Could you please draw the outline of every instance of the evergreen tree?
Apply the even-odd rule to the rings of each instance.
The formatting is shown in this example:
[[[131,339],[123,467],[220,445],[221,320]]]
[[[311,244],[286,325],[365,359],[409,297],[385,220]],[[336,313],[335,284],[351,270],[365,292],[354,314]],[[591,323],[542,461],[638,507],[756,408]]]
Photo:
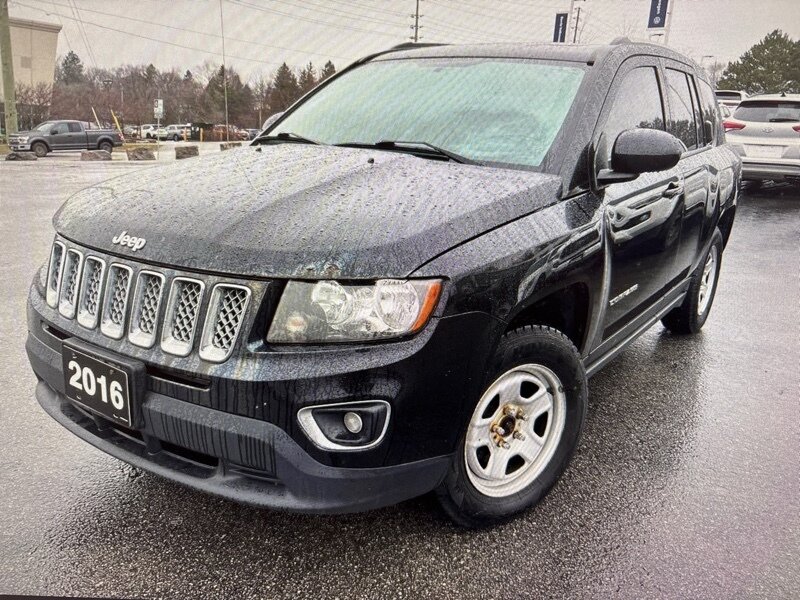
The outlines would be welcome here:
[[[318,83],[323,81],[334,74],[335,74],[336,70],[334,64],[329,60],[324,65],[319,78]]]
[[[84,67],[82,61],[76,53],[70,50],[64,58],[56,71],[56,82],[68,85],[83,83],[85,79]]]
[[[312,63],[310,61],[306,67],[302,69],[298,82],[301,95],[306,93],[312,89],[316,84],[316,74]]]
[[[739,60],[729,64],[718,83],[718,88],[743,90],[751,94],[774,93],[800,93],[800,41],[794,41],[780,30],[775,30],[766,36],[741,56]]]
[[[284,110],[290,106],[300,95],[299,83],[295,75],[285,62],[278,69],[273,80],[272,91],[270,99],[270,107],[273,112],[279,112]]]

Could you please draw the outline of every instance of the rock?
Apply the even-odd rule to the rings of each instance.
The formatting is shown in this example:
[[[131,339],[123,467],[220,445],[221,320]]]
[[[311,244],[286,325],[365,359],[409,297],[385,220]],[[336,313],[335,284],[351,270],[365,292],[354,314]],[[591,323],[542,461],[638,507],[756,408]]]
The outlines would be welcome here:
[[[5,156],[5,161],[34,161],[38,159],[35,154],[31,152],[12,152]]]
[[[220,144],[220,148],[222,151],[231,149],[237,147],[241,147],[243,143],[239,142],[226,142]]]
[[[179,146],[175,148],[175,153],[176,159],[183,159],[198,156],[199,152],[198,146],[194,145],[188,146]]]
[[[103,150],[83,150],[81,153],[81,161],[111,160],[112,158],[111,153],[107,151]]]
[[[155,155],[152,149],[145,148],[136,148],[132,149],[126,149],[128,160],[155,160]]]

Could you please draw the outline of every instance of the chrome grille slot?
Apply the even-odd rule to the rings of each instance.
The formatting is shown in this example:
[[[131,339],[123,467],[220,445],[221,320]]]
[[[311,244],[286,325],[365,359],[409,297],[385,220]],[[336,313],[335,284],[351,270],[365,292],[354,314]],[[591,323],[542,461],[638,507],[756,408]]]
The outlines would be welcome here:
[[[139,273],[132,304],[130,328],[128,335],[129,340],[135,345],[146,348],[152,347],[155,342],[160,307],[163,294],[165,276],[155,272],[143,270]]]
[[[65,247],[63,243],[56,241],[52,246],[48,270],[48,274],[46,284],[46,300],[49,306],[53,308],[58,307],[61,276]]]
[[[103,334],[114,339],[119,339],[123,336],[125,319],[127,309],[132,276],[132,268],[119,264],[112,264],[109,269],[105,287],[106,291],[103,304],[102,317],[100,328]]]
[[[200,281],[183,277],[177,277],[173,279],[165,314],[165,320],[162,332],[161,346],[164,351],[178,356],[186,356],[191,352],[198,320],[204,287],[204,283]]]
[[[222,362],[230,356],[241,326],[248,305],[250,294],[249,288],[242,286],[230,284],[218,284],[213,289],[207,312],[200,344],[200,357],[211,362]]]
[[[70,248],[66,254],[61,271],[61,280],[59,290],[59,303],[58,307],[60,314],[70,319],[75,318],[78,297],[78,293],[83,265],[83,254],[79,251]]]
[[[85,259],[82,281],[79,293],[79,302],[77,316],[78,323],[84,327],[94,329],[97,325],[98,321],[103,279],[105,272],[105,261],[96,257],[90,256]]]

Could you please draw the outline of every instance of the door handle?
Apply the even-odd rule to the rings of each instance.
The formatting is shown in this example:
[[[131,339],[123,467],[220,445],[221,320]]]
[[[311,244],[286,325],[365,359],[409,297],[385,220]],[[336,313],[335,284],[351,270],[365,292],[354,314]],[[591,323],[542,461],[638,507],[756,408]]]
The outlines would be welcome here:
[[[672,181],[663,192],[663,196],[668,197],[674,197],[680,195],[684,193],[685,188],[684,183],[680,182]]]

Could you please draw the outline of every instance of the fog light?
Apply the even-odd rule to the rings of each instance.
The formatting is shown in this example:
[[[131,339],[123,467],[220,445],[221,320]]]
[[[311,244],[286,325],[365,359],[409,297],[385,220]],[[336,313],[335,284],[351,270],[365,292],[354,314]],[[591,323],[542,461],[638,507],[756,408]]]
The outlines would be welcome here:
[[[363,422],[361,418],[357,413],[353,412],[346,412],[343,418],[344,424],[347,430],[351,433],[356,434],[360,433],[363,427]]]
[[[374,447],[382,441],[388,428],[391,410],[389,403],[384,400],[363,400],[323,405],[307,406],[300,409],[297,414],[297,420],[303,431],[315,445],[325,450],[347,451],[363,450]]]

